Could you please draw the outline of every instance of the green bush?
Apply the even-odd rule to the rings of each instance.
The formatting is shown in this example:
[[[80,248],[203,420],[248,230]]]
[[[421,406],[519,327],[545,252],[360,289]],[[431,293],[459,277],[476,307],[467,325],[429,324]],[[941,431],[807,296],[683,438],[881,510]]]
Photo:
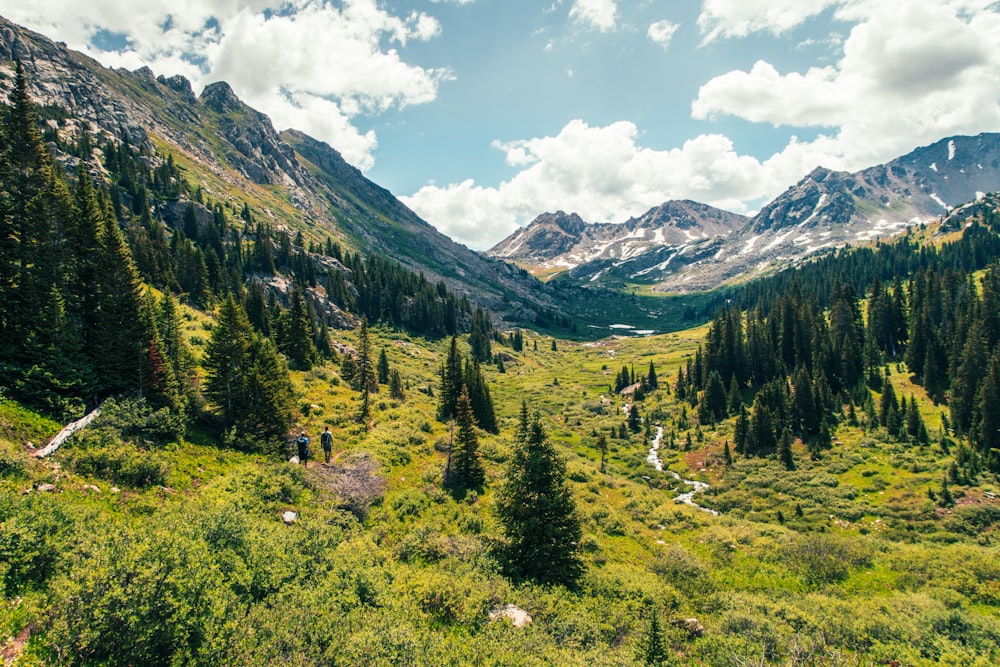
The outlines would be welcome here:
[[[79,474],[109,481],[119,485],[140,488],[165,484],[169,468],[160,455],[146,451],[132,445],[122,443],[108,446],[93,446],[73,453],[70,460],[73,470]]]

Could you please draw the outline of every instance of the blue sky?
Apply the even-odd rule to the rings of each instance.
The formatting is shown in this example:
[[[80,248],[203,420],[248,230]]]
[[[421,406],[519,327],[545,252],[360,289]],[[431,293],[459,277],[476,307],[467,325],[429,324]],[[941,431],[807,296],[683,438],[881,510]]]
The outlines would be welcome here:
[[[188,76],[198,92],[207,83],[226,79],[246,102],[270,115],[278,129],[295,127],[327,142],[442,231],[473,248],[487,248],[539,213],[560,209],[577,212],[590,221],[623,221],[669,199],[688,198],[750,214],[818,165],[853,170],[876,164],[949,135],[1000,130],[1000,5],[990,0],[415,0],[145,0],[75,0],[1,0],[0,14],[85,52],[109,66],[150,66],[159,74]]]

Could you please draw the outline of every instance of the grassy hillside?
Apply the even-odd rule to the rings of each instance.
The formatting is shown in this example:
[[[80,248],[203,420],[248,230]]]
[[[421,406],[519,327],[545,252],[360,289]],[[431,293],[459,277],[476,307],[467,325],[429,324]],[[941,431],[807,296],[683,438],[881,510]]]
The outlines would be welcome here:
[[[663,336],[576,343],[527,334],[523,354],[501,347],[506,373],[487,369],[501,427],[499,436],[479,435],[488,477],[485,492],[456,501],[441,488],[449,428],[435,420],[437,371],[448,344],[373,329],[373,351],[384,349],[405,382],[406,400],[391,401],[385,388],[375,397],[373,427],[366,432],[354,419],[360,404],[333,364],[296,374],[298,424],[313,436],[312,455],[321,457],[317,434],[328,424],[334,434],[335,468],[292,466],[285,456],[266,457],[217,448],[208,434],[193,432],[176,441],[147,417],[123,410],[75,437],[49,460],[34,460],[26,443],[43,443],[61,426],[8,401],[0,402],[0,636],[9,664],[216,664],[625,665],[645,662],[655,607],[669,664],[718,665],[988,665],[1000,662],[1000,577],[995,476],[987,475],[950,487],[954,506],[940,503],[941,486],[959,444],[940,438],[940,414],[901,367],[890,376],[898,395],[916,397],[935,444],[919,447],[889,442],[879,430],[846,425],[816,461],[796,443],[794,472],[770,458],[724,461],[723,448],[732,438],[732,419],[710,429],[697,427],[691,405],[677,403],[666,388],[706,332],[701,328]],[[491,549],[500,529],[492,510],[522,399],[541,413],[545,428],[562,453],[584,530],[582,550],[588,571],[575,591],[516,583],[503,577]],[[601,474],[593,433],[622,425],[624,401],[608,391],[623,364],[644,373],[653,361],[661,386],[638,408],[650,424],[627,438],[610,438],[606,472]],[[645,462],[654,421],[664,426],[664,467],[712,485],[694,501],[719,511],[717,516],[672,500],[689,488]],[[508,603],[528,611],[534,621],[524,628],[489,620],[489,612]],[[366,454],[377,460],[376,479],[361,475],[363,493],[350,494],[338,480],[362,466]],[[188,310],[188,336],[197,349],[211,323]],[[337,332],[337,340],[354,346],[354,332]],[[291,510],[298,520],[287,525],[281,516]]]

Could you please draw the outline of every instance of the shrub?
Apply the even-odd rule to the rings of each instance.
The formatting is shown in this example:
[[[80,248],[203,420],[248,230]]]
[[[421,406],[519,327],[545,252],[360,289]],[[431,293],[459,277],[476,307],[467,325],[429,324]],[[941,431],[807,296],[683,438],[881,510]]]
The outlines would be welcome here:
[[[80,451],[73,453],[71,460],[72,468],[79,474],[106,480],[120,485],[141,488],[164,484],[168,473],[168,467],[158,454],[145,451],[132,445],[122,443],[109,446],[92,446]]]

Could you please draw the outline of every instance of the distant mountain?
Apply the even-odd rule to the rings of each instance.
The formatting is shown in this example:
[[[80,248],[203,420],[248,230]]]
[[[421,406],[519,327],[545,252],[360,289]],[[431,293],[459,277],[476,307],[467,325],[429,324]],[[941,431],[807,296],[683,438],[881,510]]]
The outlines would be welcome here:
[[[817,168],[762,209],[751,219],[690,202],[670,202],[622,225],[584,223],[578,216],[554,215],[574,220],[574,224],[560,226],[563,236],[547,250],[545,243],[553,237],[553,216],[543,215],[490,250],[491,255],[513,260],[529,269],[562,270],[577,281],[610,283],[635,282],[650,283],[659,291],[692,291],[710,289],[735,278],[745,279],[794,263],[826,249],[893,236],[912,225],[935,220],[957,207],[1000,189],[1000,134],[981,134],[974,137],[951,137],[919,149],[885,164],[850,173]],[[666,222],[657,228],[657,218]]]
[[[734,232],[747,224],[748,219],[743,216],[692,201],[684,200],[667,202],[623,223],[586,223],[578,215],[561,212],[542,215],[489,250],[488,255],[517,262],[522,265],[545,269],[565,269],[581,275],[604,270],[609,266],[629,264],[650,253],[671,249],[679,251],[695,243]]]
[[[329,237],[365,254],[374,252],[387,255],[434,281],[443,280],[451,290],[464,294],[501,315],[516,311],[519,320],[541,309],[560,308],[553,290],[509,264],[482,255],[450,240],[414,213],[389,192],[368,179],[333,148],[294,129],[278,134],[267,116],[243,103],[224,81],[208,85],[198,97],[185,77],[158,77],[146,67],[135,71],[105,68],[92,59],[0,18],[0,100],[6,100],[13,81],[13,62],[20,59],[28,76],[31,97],[53,118],[50,126],[68,134],[90,133],[95,146],[124,141],[154,156],[171,156],[208,195],[238,210],[246,202],[277,230],[302,231],[306,239],[321,242]],[[53,154],[73,173],[78,161],[50,144]],[[184,210],[171,202],[169,211]]]

